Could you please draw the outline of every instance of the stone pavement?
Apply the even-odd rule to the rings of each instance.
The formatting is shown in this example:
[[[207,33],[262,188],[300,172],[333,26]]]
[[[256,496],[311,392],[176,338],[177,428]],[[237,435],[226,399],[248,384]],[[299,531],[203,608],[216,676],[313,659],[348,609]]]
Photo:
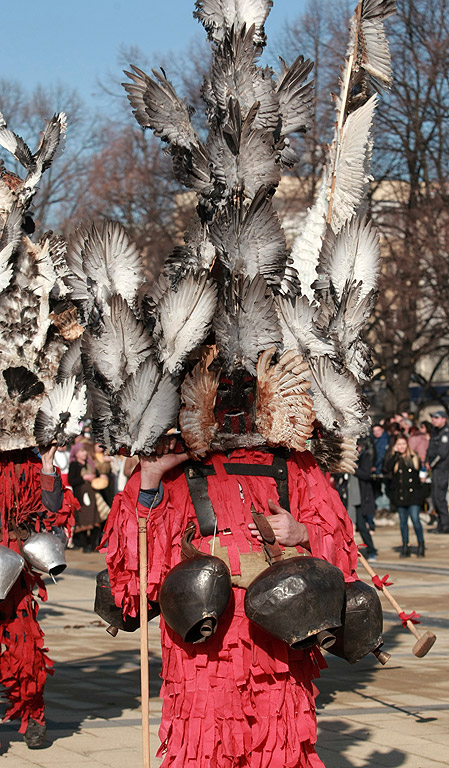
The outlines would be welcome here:
[[[449,635],[448,599],[449,589],[449,536],[426,535],[427,557],[419,561],[414,553],[407,561],[398,557],[400,536],[398,526],[379,526],[373,536],[380,555],[374,568],[381,576],[389,572],[394,596],[407,613],[415,610],[421,614],[422,623],[416,627],[420,633],[428,629],[437,633],[437,642],[425,658],[416,658],[412,652],[415,639],[401,624],[388,602],[381,597],[384,610],[384,649],[392,654],[389,663],[383,668],[372,655],[353,666],[327,653],[328,668],[317,683],[320,690],[318,700],[318,751],[327,768],[441,768],[449,765],[449,672],[448,657]],[[28,750],[17,732],[17,723],[5,723],[0,728],[2,767],[11,768],[97,768],[104,765],[113,768],[140,768],[142,761],[140,720],[139,633],[120,633],[114,639],[105,632],[105,625],[92,611],[96,572],[104,567],[103,556],[68,550],[67,555],[69,566],[56,584],[48,583],[49,601],[41,607],[40,618],[55,666],[55,675],[47,680],[46,693],[49,745],[43,750]],[[158,745],[157,732],[160,713],[159,644],[156,620],[150,623],[150,661],[151,693],[150,712],[152,768],[161,764],[154,756]],[[360,567],[359,576],[369,581],[367,574]]]

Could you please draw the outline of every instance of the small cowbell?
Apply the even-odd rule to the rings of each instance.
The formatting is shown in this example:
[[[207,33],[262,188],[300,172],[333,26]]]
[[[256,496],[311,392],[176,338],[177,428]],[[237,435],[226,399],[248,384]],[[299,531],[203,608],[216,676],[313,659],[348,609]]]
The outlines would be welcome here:
[[[58,535],[48,532],[40,532],[38,533],[32,533],[25,541],[23,545],[23,553],[25,558],[32,567],[38,570],[49,574],[53,577],[58,575],[64,571],[66,567],[65,550],[64,545]]]

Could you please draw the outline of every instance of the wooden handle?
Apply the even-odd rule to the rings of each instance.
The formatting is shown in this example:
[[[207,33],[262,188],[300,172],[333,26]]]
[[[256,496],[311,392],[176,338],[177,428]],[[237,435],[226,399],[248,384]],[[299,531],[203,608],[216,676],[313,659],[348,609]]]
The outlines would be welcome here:
[[[139,538],[139,577],[140,585],[139,589],[140,597],[140,651],[141,673],[141,700],[142,722],[142,762],[143,768],[150,768],[150,745],[149,722],[149,661],[148,638],[148,615],[147,582],[148,559],[147,548],[147,520],[144,518],[138,518]]]
[[[391,594],[386,586],[382,586],[382,591],[387,599],[396,611],[398,615],[403,612],[402,609],[395,599]],[[358,551],[358,556],[360,560],[362,565],[367,572],[372,578],[377,575],[362,554]],[[417,639],[421,638],[415,626],[411,620],[407,620],[407,627]]]

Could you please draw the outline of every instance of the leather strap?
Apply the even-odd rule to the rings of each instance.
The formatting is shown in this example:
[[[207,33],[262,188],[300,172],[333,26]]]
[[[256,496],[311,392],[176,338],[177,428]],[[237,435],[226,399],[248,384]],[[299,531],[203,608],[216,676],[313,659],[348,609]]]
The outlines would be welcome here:
[[[269,565],[270,565],[274,562],[282,560],[283,556],[281,548],[276,539],[275,535],[267,518],[262,513],[257,513],[253,505],[251,507],[251,512],[253,520],[263,540],[263,547],[266,559]]]
[[[186,465],[185,474],[190,494],[197,518],[201,535],[206,536],[213,535],[216,528],[216,516],[208,495],[207,477],[217,474],[213,466],[193,462]],[[290,512],[288,485],[288,473],[285,455],[283,451],[273,451],[273,465],[236,463],[224,463],[223,467],[228,475],[259,476],[274,477],[277,485],[280,506]]]

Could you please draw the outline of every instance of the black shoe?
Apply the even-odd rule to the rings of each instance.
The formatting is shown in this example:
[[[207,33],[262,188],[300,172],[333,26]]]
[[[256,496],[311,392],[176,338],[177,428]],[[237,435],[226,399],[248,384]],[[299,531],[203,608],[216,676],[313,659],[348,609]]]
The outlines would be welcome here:
[[[39,723],[32,719],[30,719],[24,736],[24,740],[28,748],[33,749],[40,748],[45,744],[46,740],[46,728],[45,724]]]
[[[436,534],[449,534],[449,528],[441,528],[439,529],[428,531],[429,534],[435,533]]]
[[[410,545],[407,543],[406,545],[404,542],[401,548],[400,555],[401,558],[405,557],[409,557],[411,556],[411,552]]]
[[[425,557],[425,546],[424,542],[418,542],[417,556],[420,557]]]

